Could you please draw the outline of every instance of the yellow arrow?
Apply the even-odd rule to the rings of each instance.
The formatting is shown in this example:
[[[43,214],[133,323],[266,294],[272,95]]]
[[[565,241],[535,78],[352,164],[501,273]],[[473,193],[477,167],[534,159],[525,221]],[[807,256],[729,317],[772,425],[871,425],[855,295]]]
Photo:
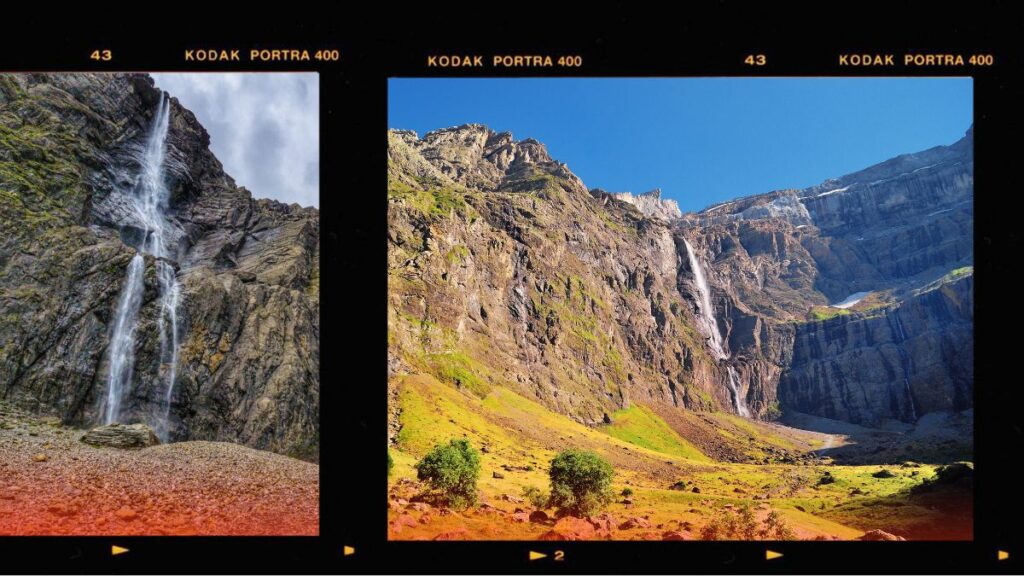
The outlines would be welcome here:
[[[1002,561],[1006,560],[1010,557],[1009,553],[1005,551],[999,550],[998,553],[998,560]]]
[[[349,556],[354,554],[355,552],[355,548],[351,546],[344,546],[343,549],[343,555],[345,556]]]
[[[111,554],[115,556],[129,552],[129,549],[115,545],[111,545]]]
[[[542,553],[533,551],[529,551],[529,560],[533,561],[536,560],[542,559],[547,557],[547,554]]]
[[[775,551],[770,550],[766,550],[766,558],[767,560],[771,560],[779,558],[783,556],[783,554]]]

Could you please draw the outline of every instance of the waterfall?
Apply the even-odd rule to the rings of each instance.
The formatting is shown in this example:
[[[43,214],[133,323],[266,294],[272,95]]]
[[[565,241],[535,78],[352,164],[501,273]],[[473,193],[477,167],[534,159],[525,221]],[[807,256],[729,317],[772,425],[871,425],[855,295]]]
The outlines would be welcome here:
[[[709,344],[716,355],[716,359],[720,360],[728,358],[722,345],[723,340],[716,321],[710,298],[710,291],[701,265],[693,248],[684,237],[684,243],[687,249],[690,267],[697,285],[700,311],[700,319],[709,338]]]
[[[897,310],[894,310],[893,314],[900,337],[900,343],[907,339],[900,317],[898,308]]]
[[[909,405],[911,412],[912,419],[916,423],[918,418],[915,404],[911,387],[910,386],[908,377],[905,377],[904,380],[906,393],[909,401]]]
[[[109,352],[111,365],[104,418],[107,424],[118,421],[123,397],[130,388],[134,358],[135,332],[138,310],[142,299],[144,267],[143,253],[155,257],[156,276],[160,298],[158,322],[159,340],[160,379],[164,384],[164,410],[156,431],[164,440],[168,438],[170,409],[174,388],[179,349],[177,312],[181,293],[173,260],[176,255],[168,247],[170,223],[166,213],[169,197],[165,174],[166,144],[169,122],[169,100],[164,93],[143,148],[138,152],[139,174],[130,198],[135,215],[143,230],[137,253],[130,264],[120,300]]]
[[[115,422],[119,414],[121,398],[131,379],[134,356],[134,333],[137,314],[140,306],[143,289],[144,259],[140,254],[136,254],[129,263],[125,283],[122,289],[114,322],[114,329],[108,350],[110,363],[104,421],[108,424]]]
[[[700,320],[708,337],[708,342],[717,360],[727,360],[729,356],[724,350],[723,339],[716,320],[710,296],[710,290],[701,264],[691,244],[684,237],[683,241],[686,247],[690,266],[695,280],[698,293]],[[740,390],[741,383],[738,375],[733,366],[727,366],[728,379],[727,383],[734,408],[739,416],[751,417]]]
[[[750,417],[749,409],[747,408],[739,390],[739,377],[735,370],[732,366],[728,366],[729,385],[734,406],[734,407],[739,415],[745,417]]]

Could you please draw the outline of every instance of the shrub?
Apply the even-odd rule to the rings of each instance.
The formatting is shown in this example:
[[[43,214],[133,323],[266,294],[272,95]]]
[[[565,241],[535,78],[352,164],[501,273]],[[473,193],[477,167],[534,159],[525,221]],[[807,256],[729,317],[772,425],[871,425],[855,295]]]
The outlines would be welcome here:
[[[746,541],[761,540],[791,540],[796,538],[795,534],[776,511],[772,511],[762,523],[758,523],[754,514],[749,506],[745,506],[736,511],[725,510],[700,529],[699,538],[703,540],[742,540]]]
[[[393,469],[394,464],[393,459],[390,453],[388,450],[387,455],[387,470],[389,478],[391,474]]]
[[[480,459],[478,451],[469,445],[468,440],[456,439],[445,445],[435,446],[416,466],[418,479],[427,482],[432,489],[436,491],[443,504],[459,509],[475,504],[477,500],[477,482],[480,472]]]
[[[768,515],[763,523],[764,527],[759,534],[763,539],[770,540],[792,540],[796,539],[796,535],[792,529],[787,525],[782,517],[778,512],[773,510]]]
[[[522,495],[535,509],[540,510],[546,508],[549,499],[547,495],[543,493],[540,489],[534,486],[528,486],[523,489]]]
[[[626,488],[622,490],[621,495],[622,496],[626,498],[631,497],[634,493],[632,489],[630,488]]]
[[[593,452],[572,449],[561,452],[553,459],[550,467],[551,497],[548,505],[559,508],[559,515],[589,516],[598,512],[612,500],[611,484],[614,473],[613,466]]]

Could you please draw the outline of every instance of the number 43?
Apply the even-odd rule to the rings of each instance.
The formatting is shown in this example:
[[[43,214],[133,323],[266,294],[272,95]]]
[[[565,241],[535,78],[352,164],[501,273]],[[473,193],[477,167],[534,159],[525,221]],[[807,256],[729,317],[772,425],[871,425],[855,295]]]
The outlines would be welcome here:
[[[103,50],[95,50],[91,53],[89,59],[97,61],[108,61],[112,60],[112,52],[108,49]]]
[[[744,63],[748,65],[755,66],[764,66],[766,63],[766,56],[763,54],[750,54],[744,59]]]

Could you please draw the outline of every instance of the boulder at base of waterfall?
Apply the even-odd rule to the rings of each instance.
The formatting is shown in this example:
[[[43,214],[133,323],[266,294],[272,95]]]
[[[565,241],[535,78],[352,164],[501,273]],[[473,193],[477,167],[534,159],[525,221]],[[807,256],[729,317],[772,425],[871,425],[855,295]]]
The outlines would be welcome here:
[[[159,440],[151,428],[142,423],[126,425],[116,423],[95,428],[86,433],[81,439],[82,442],[95,446],[103,446],[126,449],[135,448],[142,448],[158,444]]]

